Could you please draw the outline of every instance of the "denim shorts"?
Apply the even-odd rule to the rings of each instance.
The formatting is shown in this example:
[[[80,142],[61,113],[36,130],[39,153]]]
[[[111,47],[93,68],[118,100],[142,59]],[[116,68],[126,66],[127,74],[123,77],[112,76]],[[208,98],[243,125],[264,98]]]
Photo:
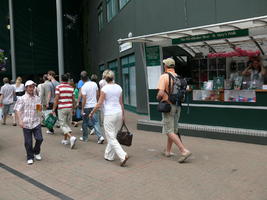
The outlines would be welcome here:
[[[9,114],[11,115],[14,111],[14,104],[13,103],[11,104],[4,104],[3,107],[3,115],[5,115],[5,116]]]
[[[180,116],[181,108],[180,106],[172,105],[171,103],[171,111],[168,113],[162,113],[162,117],[163,127],[162,132],[163,134],[178,133],[178,124]]]

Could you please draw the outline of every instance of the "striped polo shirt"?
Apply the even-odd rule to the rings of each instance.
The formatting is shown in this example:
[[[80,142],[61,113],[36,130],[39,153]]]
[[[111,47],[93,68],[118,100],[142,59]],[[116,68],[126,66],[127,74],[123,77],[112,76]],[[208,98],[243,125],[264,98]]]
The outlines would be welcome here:
[[[67,83],[64,82],[62,83],[56,87],[55,95],[59,95],[58,105],[58,109],[71,108],[73,107],[73,96],[74,88],[70,85]]]

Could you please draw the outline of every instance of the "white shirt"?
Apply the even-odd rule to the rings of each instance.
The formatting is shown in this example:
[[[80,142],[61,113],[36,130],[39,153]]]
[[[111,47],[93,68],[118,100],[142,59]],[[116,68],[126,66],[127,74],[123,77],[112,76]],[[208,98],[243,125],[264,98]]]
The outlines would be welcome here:
[[[89,81],[85,83],[84,84],[81,89],[81,93],[86,96],[86,103],[84,108],[91,108],[95,107],[95,106],[97,103],[97,95],[98,87],[96,83],[92,81]]]
[[[0,94],[3,95],[3,102],[1,102],[5,105],[12,104],[14,102],[15,88],[11,85],[7,83],[5,85],[1,87]]]
[[[17,88],[15,83],[14,85],[13,83],[13,85],[15,88],[15,92],[24,92],[25,90],[24,84],[22,82]]]
[[[116,114],[122,112],[122,110],[120,102],[120,97],[122,93],[122,88],[117,84],[107,84],[100,90],[105,93],[105,100],[103,104],[103,109],[104,115],[111,115]]]
[[[107,83],[105,79],[103,79],[99,81],[99,84],[101,90]]]

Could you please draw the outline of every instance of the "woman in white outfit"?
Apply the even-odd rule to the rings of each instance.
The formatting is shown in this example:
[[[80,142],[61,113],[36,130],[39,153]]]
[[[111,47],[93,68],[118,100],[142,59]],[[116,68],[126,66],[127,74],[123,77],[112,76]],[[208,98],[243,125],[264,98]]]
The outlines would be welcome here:
[[[120,164],[122,167],[125,166],[126,162],[129,158],[126,152],[124,151],[116,138],[118,132],[122,125],[124,118],[124,108],[122,100],[122,88],[118,84],[114,83],[114,73],[110,70],[108,70],[105,79],[107,83],[101,90],[99,101],[95,107],[89,115],[91,118],[95,112],[103,105],[104,120],[104,126],[106,137],[108,142],[104,154],[104,158],[109,161],[113,161],[115,157],[115,153],[118,156],[121,162]]]

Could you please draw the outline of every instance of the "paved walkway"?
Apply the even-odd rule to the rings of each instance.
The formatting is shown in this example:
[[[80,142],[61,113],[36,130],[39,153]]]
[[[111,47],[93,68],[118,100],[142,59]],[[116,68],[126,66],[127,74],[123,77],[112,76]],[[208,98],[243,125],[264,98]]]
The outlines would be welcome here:
[[[176,156],[169,158],[165,158],[160,154],[164,147],[166,138],[161,134],[136,130],[136,120],[141,117],[131,113],[127,113],[127,120],[130,130],[135,134],[132,148],[125,148],[131,157],[126,168],[119,167],[119,160],[108,162],[103,159],[104,145],[97,145],[95,136],[91,136],[88,143],[78,142],[76,148],[72,150],[60,144],[62,137],[60,129],[56,129],[56,135],[47,135],[43,130],[44,140],[42,148],[43,160],[31,166],[26,165],[22,133],[21,129],[10,125],[0,126],[0,200],[51,200],[55,199],[96,200],[119,200],[123,199],[134,200],[140,199],[163,200],[181,199],[192,200],[267,200],[267,146],[190,137],[183,137],[183,141],[193,153],[192,157],[186,164],[178,164],[177,160],[179,156],[177,148],[173,148]],[[81,136],[80,128],[73,128],[75,136]]]

